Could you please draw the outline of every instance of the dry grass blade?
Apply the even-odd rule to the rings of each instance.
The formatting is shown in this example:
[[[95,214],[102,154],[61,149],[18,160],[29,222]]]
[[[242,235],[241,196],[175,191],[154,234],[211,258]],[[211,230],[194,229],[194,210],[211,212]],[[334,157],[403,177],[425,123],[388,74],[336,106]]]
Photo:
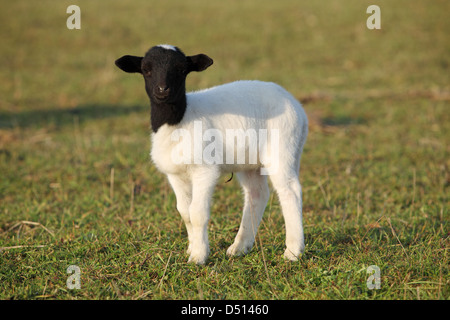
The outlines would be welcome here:
[[[165,268],[163,274],[157,287],[159,287],[160,288],[164,279],[167,269],[169,263],[172,255],[172,251],[171,250],[169,257],[165,266]]]
[[[1,247],[0,248],[0,252],[6,250],[14,249],[25,248],[40,248],[47,247],[44,245],[16,245],[18,246]]]
[[[28,225],[40,227],[50,234],[53,238],[55,236],[53,232],[39,222],[27,221],[21,221],[15,224],[7,230],[4,232],[9,232],[17,228],[21,228],[24,225]]]
[[[395,231],[392,226],[391,221],[391,220],[389,217],[387,220],[391,229],[391,231],[394,236],[395,237],[402,248],[406,256],[409,257],[409,256],[403,245],[400,241]]]

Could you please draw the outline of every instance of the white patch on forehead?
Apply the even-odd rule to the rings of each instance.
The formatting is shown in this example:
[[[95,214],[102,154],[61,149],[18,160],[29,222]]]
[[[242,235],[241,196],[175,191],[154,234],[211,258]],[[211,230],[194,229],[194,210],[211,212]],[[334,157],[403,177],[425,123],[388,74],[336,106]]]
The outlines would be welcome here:
[[[178,49],[174,46],[166,44],[162,44],[160,45],[157,46],[165,49],[168,50],[178,51],[176,50]]]

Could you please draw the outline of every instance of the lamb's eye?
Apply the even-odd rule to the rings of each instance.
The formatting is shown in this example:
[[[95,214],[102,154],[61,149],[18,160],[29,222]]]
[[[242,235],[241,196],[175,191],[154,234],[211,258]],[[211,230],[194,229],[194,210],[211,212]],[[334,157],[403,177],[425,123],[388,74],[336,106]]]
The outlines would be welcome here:
[[[144,75],[147,76],[151,76],[151,71],[149,70],[144,70]]]

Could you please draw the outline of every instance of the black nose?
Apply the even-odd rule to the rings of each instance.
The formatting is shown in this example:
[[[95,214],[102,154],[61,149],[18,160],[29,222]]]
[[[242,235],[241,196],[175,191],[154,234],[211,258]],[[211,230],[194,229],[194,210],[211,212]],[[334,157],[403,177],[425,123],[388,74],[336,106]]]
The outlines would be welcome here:
[[[158,86],[158,92],[159,94],[163,94],[167,95],[170,91],[170,88],[166,86]]]

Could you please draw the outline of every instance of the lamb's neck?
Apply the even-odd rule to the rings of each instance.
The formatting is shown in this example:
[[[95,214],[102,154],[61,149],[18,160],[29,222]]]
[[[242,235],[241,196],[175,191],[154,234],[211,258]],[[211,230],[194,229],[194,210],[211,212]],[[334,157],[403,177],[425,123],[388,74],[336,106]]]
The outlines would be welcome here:
[[[171,125],[175,125],[181,122],[185,113],[187,106],[186,97],[185,95],[179,99],[175,102],[158,102],[150,98],[151,108],[151,124],[152,130],[155,134],[161,126],[165,124]]]

